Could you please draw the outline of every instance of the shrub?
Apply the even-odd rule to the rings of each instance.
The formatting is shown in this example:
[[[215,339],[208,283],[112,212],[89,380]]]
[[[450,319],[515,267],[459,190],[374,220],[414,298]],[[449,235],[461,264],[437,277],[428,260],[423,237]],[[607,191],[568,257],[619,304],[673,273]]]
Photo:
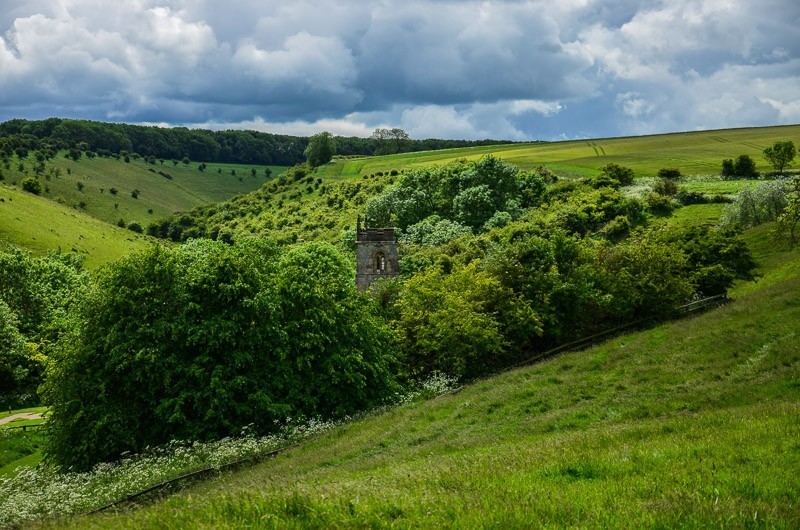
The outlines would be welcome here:
[[[745,188],[740,191],[732,203],[724,209],[721,222],[722,226],[729,227],[747,228],[777,219],[787,204],[786,193],[786,183],[776,181],[774,182],[766,182],[754,188]]]
[[[33,177],[25,177],[21,182],[21,186],[24,191],[37,195],[40,195],[42,191],[42,186],[40,182],[37,178]]]
[[[738,178],[749,179],[753,179],[758,178],[759,174],[756,170],[756,165],[752,158],[749,155],[743,154],[737,157],[734,163],[734,173]]]
[[[688,191],[684,189],[679,189],[675,195],[676,200],[683,205],[703,204],[713,201],[707,197],[702,193],[698,192],[694,192]]]
[[[681,178],[681,173],[679,169],[675,168],[660,168],[657,173],[658,177],[662,179],[677,180]]]
[[[659,195],[671,197],[677,194],[679,190],[677,183],[671,178],[661,177],[653,186],[653,192]]]
[[[633,169],[613,163],[609,163],[600,170],[602,174],[618,182],[623,186],[627,186],[632,184],[634,179],[634,174]]]
[[[659,214],[666,214],[671,212],[674,208],[670,197],[654,193],[647,195],[645,200],[649,211]]]

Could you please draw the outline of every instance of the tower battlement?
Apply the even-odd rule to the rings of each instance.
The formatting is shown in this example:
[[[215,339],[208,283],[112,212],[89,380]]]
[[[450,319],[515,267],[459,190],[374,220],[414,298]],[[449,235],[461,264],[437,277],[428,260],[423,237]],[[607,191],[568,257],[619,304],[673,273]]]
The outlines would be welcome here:
[[[399,275],[399,259],[395,232],[394,228],[369,228],[361,225],[360,217],[357,226],[357,261],[356,284],[358,289],[365,290],[375,281],[380,278],[393,278]]]

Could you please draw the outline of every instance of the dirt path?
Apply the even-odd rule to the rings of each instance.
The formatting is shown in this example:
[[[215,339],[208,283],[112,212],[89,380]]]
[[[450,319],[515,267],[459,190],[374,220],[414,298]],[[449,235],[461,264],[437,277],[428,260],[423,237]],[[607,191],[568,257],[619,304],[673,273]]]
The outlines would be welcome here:
[[[0,419],[0,425],[1,425],[15,421],[30,420],[42,419],[43,417],[41,413],[30,412],[32,413],[19,413]]]

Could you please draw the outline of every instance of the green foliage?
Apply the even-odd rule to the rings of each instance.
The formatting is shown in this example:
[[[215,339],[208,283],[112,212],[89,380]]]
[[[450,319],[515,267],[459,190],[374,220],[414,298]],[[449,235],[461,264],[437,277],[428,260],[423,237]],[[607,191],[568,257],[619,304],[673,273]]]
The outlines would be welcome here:
[[[487,222],[496,212],[505,211],[513,216],[520,214],[523,208],[529,208],[538,204],[545,189],[544,179],[537,172],[525,173],[495,157],[487,156],[475,161],[460,161],[444,166],[410,171],[403,175],[399,183],[382,194],[367,201],[366,216],[368,224],[372,226],[393,226],[404,229],[421,222],[432,215],[481,231]]]
[[[787,204],[787,184],[780,181],[772,181],[763,183],[754,188],[744,188],[736,196],[732,204],[726,207],[723,213],[721,224],[729,228],[749,228],[767,222],[777,220]]]
[[[37,386],[41,383],[47,356],[51,353],[60,337],[69,329],[67,318],[85,281],[85,277],[80,271],[79,259],[54,254],[44,257],[35,257],[16,248],[6,252],[0,252],[0,383],[0,405],[17,405],[20,401],[35,402]]]
[[[676,180],[681,179],[682,175],[679,169],[675,168],[662,168],[658,170],[657,175],[660,179]]]
[[[783,174],[785,168],[791,164],[797,153],[795,145],[792,141],[779,141],[763,150],[763,157],[773,166],[778,173]]]
[[[775,231],[775,235],[777,239],[787,239],[791,249],[797,244],[800,239],[800,234],[798,234],[798,226],[800,223],[800,177],[796,176],[790,182],[787,193],[785,195],[786,204],[783,210],[777,218],[777,225]]]
[[[756,169],[755,161],[748,154],[742,154],[737,157],[735,161],[731,159],[724,159],[722,162],[722,167],[721,176],[725,179],[753,179],[758,178],[759,174]]]
[[[664,178],[662,177],[654,183],[653,188],[653,192],[659,195],[670,197],[674,196],[679,192],[679,188],[676,182],[671,178]]]
[[[634,180],[634,171],[630,168],[619,165],[615,163],[609,163],[601,169],[601,175],[618,182],[618,185],[627,186],[632,184]]]
[[[376,128],[373,132],[370,138],[376,142],[378,146],[374,153],[377,155],[394,154],[406,151],[411,143],[410,137],[404,130],[397,128],[390,129],[380,128]]]
[[[618,191],[608,187],[597,189],[571,189],[569,193],[559,201],[551,201],[548,210],[555,226],[559,227],[582,236],[600,230],[608,222],[621,215],[626,216],[631,222],[637,222],[643,219],[643,205],[637,200],[626,196]]]
[[[720,230],[705,226],[686,226],[669,228],[658,233],[657,238],[680,250],[687,259],[685,275],[692,283],[694,289],[703,295],[710,296],[726,292],[733,284],[734,280],[752,280],[756,264],[752,254],[745,241],[732,230]]]
[[[462,225],[457,222],[444,219],[436,215],[433,215],[413,225],[409,226],[402,236],[402,241],[420,245],[432,245],[436,246],[444,244],[463,235],[470,235],[473,233],[470,227]]]
[[[42,187],[41,183],[37,178],[33,177],[26,177],[21,182],[21,186],[24,191],[31,193],[35,195],[40,195],[42,191]]]
[[[304,153],[309,164],[312,168],[317,167],[330,162],[336,151],[336,141],[332,134],[328,132],[321,132],[311,137]]]
[[[58,463],[85,469],[99,461],[116,459],[124,451],[136,451],[174,439],[205,440],[236,434],[248,423],[258,432],[269,432],[286,417],[346,414],[377,403],[393,389],[393,352],[385,325],[372,315],[369,300],[355,292],[348,262],[329,245],[311,244],[294,249],[280,257],[274,244],[244,239],[233,245],[201,239],[173,249],[158,247],[124,259],[104,270],[75,316],[74,330],[52,365],[44,391],[52,411],[47,452]]]
[[[747,154],[742,154],[737,157],[733,165],[733,172],[735,176],[739,178],[750,179],[758,178],[759,174],[756,169],[755,161]]]
[[[414,376],[440,371],[459,377],[466,376],[471,377],[485,372],[491,367],[502,366],[507,346],[503,331],[503,324],[527,328],[527,333],[536,334],[541,325],[532,311],[523,311],[527,306],[502,287],[499,281],[488,274],[477,270],[474,264],[446,273],[435,267],[431,267],[416,275],[404,283],[398,304],[399,317],[396,324],[403,341],[407,369]],[[503,319],[514,321],[503,323]]]
[[[669,214],[674,209],[675,205],[673,205],[671,197],[656,193],[648,194],[645,199],[648,210],[656,214]]]

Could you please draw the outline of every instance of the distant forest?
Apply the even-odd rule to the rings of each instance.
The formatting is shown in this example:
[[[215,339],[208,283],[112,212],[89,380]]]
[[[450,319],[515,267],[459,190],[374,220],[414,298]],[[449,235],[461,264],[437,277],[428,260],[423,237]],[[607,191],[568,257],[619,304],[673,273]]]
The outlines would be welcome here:
[[[31,150],[50,149],[75,149],[94,152],[101,156],[123,152],[169,160],[188,157],[191,161],[289,166],[305,161],[304,152],[308,144],[309,138],[240,130],[215,131],[190,129],[183,127],[170,128],[54,118],[36,121],[15,119],[0,123],[0,155],[7,157],[14,153]],[[507,143],[513,142],[486,139],[478,141],[436,139],[414,140],[409,139],[399,142],[384,139],[351,137],[336,137],[336,154],[345,156],[387,154],[387,146],[393,152],[410,152]]]

